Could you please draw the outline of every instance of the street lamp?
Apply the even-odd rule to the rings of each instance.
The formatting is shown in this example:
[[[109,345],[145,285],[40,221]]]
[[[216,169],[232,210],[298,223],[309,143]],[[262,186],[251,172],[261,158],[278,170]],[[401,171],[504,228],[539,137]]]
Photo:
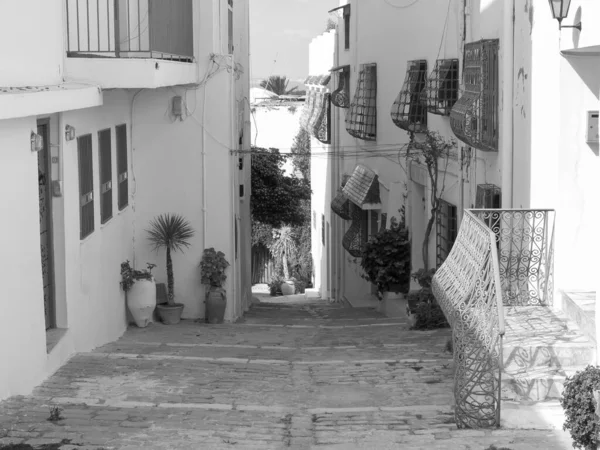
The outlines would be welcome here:
[[[563,19],[567,17],[570,4],[572,0],[549,0],[550,5],[552,13],[554,19],[558,20],[559,24],[559,29],[566,28],[575,28],[581,31],[582,26],[580,22],[574,25],[562,25],[561,23]]]

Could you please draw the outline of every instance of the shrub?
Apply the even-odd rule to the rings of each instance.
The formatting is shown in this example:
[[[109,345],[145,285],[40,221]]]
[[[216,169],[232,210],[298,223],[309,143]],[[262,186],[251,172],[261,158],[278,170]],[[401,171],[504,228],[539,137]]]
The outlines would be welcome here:
[[[304,294],[307,286],[307,283],[303,281],[299,280],[297,281],[296,281],[294,285],[295,287],[295,294]]]
[[[271,297],[272,296],[283,295],[282,291],[281,290],[281,285],[283,281],[284,283],[284,278],[278,275],[276,275],[272,277],[271,281],[268,285]]]
[[[411,328],[419,330],[425,330],[450,327],[443,312],[431,290],[431,284],[435,269],[424,270],[420,269],[411,275],[413,279],[417,281],[421,287],[420,290],[409,293],[408,300],[409,307],[416,317],[415,325]]]
[[[563,394],[560,401],[565,413],[566,420],[562,428],[569,431],[573,440],[573,448],[595,449],[599,442],[600,422],[596,413],[596,407],[593,392],[600,389],[600,368],[588,365],[585,369],[566,379]]]

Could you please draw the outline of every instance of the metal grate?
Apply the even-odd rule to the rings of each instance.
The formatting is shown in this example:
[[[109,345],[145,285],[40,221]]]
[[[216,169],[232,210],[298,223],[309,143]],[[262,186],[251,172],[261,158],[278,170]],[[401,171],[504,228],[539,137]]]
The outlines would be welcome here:
[[[484,151],[498,151],[498,39],[493,40],[484,40],[466,44],[465,51],[463,75],[464,93],[455,104],[450,113],[450,124],[455,135],[462,141],[471,146]]]
[[[369,168],[363,165],[357,165],[347,183],[343,187],[344,194],[355,204],[361,207],[366,203],[378,204],[381,200],[380,199],[379,183],[377,174]]]
[[[347,132],[352,136],[359,139],[371,141],[376,140],[377,122],[377,104],[376,100],[377,94],[377,68],[375,63],[362,65],[354,97],[351,102],[349,108],[345,121]]]
[[[326,144],[330,143],[331,129],[331,94],[327,93],[323,93],[323,99],[320,105],[320,109],[317,117],[312,129],[314,137],[321,142]]]
[[[361,257],[364,246],[368,239],[368,210],[362,210],[357,205],[351,204],[350,207],[352,219],[351,225],[343,237],[342,242],[343,247],[352,257]]]
[[[98,132],[98,137],[99,149],[98,149],[100,173],[100,210],[101,224],[108,222],[112,217],[113,213],[112,202],[112,159],[111,136],[111,129],[106,129]]]
[[[343,188],[346,184],[350,176],[346,174],[344,174],[342,179],[342,183],[337,193],[336,197],[332,200],[331,205],[332,211],[340,217],[345,220],[351,220],[352,216],[350,212],[350,207],[351,203],[347,196],[343,192]]]
[[[80,240],[91,234],[94,230],[94,208],[93,185],[93,171],[92,148],[92,134],[87,134],[77,138],[78,152],[79,180],[80,208]]]
[[[117,125],[115,129],[116,139],[117,167],[118,185],[118,209],[123,210],[128,204],[128,177],[127,128],[127,124]]]
[[[444,262],[451,250],[457,236],[457,207],[443,200],[440,200],[440,205],[436,215],[437,232],[436,233],[436,262],[438,267]]]
[[[426,86],[427,74],[427,60],[415,60],[408,62],[405,80],[401,90],[394,102],[391,109],[391,117],[395,125],[402,129],[413,132],[422,132],[426,130],[427,126],[427,109],[426,100],[421,95]]]
[[[427,84],[423,93],[426,97],[427,111],[434,114],[443,115],[449,115],[452,108],[458,97],[459,71],[459,63],[458,59],[442,59],[436,61],[435,68],[427,80]]]
[[[476,209],[497,209],[501,208],[501,188],[493,184],[477,184],[476,201]]]
[[[331,101],[334,106],[341,108],[348,108],[350,104],[350,95],[349,91],[350,87],[350,66],[344,66],[338,69],[338,81],[337,88],[333,92],[331,96]]]

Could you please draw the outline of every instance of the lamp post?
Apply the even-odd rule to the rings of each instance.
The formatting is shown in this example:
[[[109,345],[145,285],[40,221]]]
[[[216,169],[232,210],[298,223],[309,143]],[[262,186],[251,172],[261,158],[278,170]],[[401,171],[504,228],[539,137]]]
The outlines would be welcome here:
[[[575,28],[581,31],[582,27],[581,21],[574,25],[562,25],[561,23],[563,19],[567,17],[569,8],[570,6],[571,0],[549,0],[550,5],[552,14],[554,19],[558,20],[559,25],[559,29],[566,28]]]

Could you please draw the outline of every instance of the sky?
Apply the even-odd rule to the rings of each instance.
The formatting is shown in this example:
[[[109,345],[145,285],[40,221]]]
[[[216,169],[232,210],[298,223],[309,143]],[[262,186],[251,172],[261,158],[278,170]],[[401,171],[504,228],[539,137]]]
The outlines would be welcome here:
[[[249,0],[250,8],[250,60],[252,81],[268,78],[271,75],[284,75],[294,81],[302,82],[308,76],[308,45],[313,38],[324,32],[329,17],[328,10],[339,6],[339,0]]]

